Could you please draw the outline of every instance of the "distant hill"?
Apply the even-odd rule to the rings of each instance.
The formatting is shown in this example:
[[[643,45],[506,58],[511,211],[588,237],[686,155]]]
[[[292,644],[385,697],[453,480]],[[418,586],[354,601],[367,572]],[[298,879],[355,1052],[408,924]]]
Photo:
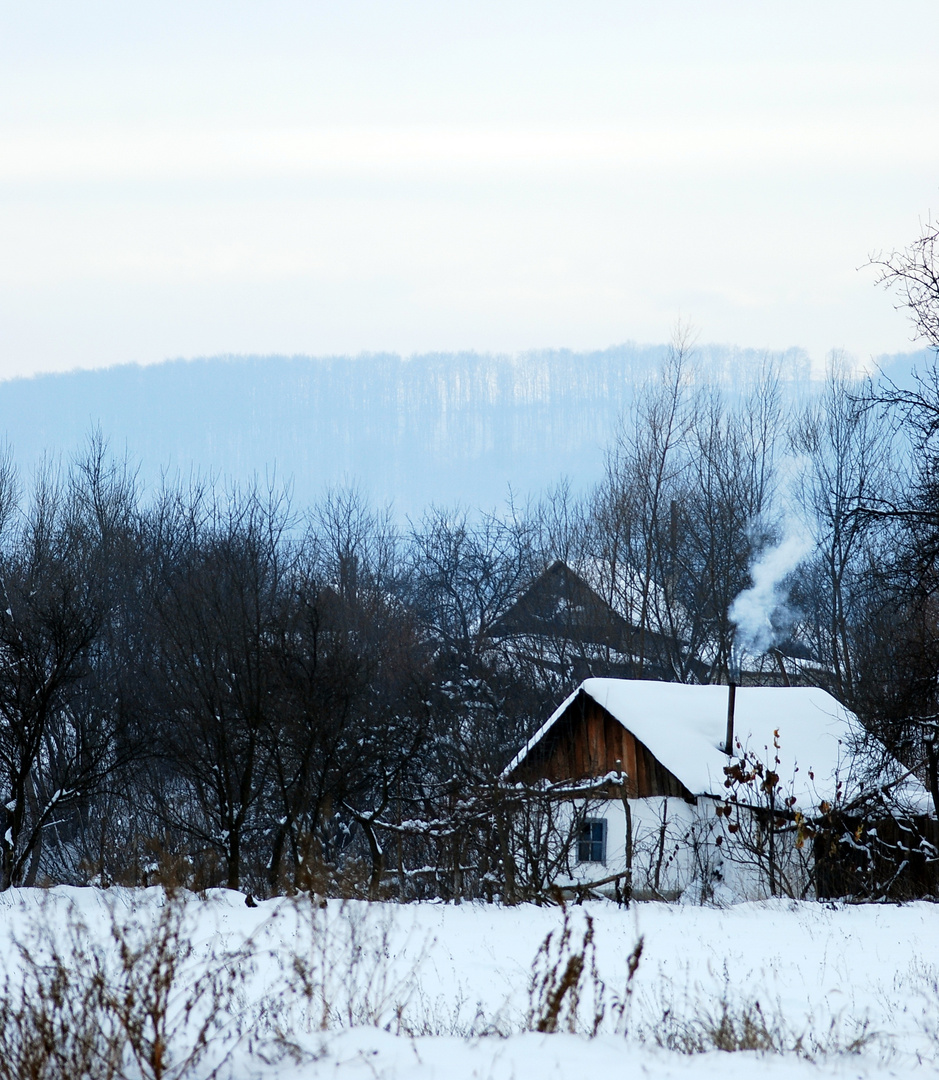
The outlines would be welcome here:
[[[416,515],[430,502],[491,507],[503,501],[510,486],[522,496],[545,489],[566,474],[578,489],[590,486],[601,474],[604,451],[639,382],[658,367],[667,347],[629,344],[597,352],[542,351],[512,357],[473,354],[371,355],[352,357],[219,357],[44,376],[0,382],[0,423],[21,467],[29,470],[45,453],[70,455],[98,425],[114,449],[140,461],[143,482],[154,483],[162,471],[187,476],[193,471],[239,481],[275,472],[279,481],[292,481],[296,504],[314,501],[328,484],[356,482],[378,502],[393,501],[400,515]],[[707,345],[696,350],[698,364],[706,376],[736,389],[756,376],[766,353]],[[793,390],[810,382],[810,363],[804,351],[794,349],[776,356],[784,379]]]

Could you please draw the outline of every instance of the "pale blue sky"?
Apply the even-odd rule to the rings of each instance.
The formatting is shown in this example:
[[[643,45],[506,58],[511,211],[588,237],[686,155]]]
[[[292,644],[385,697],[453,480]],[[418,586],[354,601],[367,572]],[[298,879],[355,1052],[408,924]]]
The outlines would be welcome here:
[[[906,244],[927,212],[939,209],[939,94],[936,89],[937,0],[741,2],[414,3],[314,2],[2,3],[0,19],[0,376],[204,354],[594,348],[625,340],[664,341],[678,315],[693,322],[703,340],[772,348],[804,345],[819,364],[829,348],[845,348],[859,357],[908,347],[908,326],[862,266],[871,251]]]

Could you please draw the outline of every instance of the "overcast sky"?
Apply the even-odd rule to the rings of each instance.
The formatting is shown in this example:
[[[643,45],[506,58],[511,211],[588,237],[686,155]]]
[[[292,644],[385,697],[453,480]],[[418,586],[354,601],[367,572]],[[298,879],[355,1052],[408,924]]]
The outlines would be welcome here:
[[[819,364],[829,349],[844,348],[861,358],[910,347],[908,324],[863,266],[872,251],[907,245],[929,212],[939,210],[938,0],[850,0],[593,2],[285,0],[161,3],[0,1],[0,376],[209,354],[594,348],[628,340],[665,341],[679,315],[694,324],[701,340],[777,349],[804,345]]]

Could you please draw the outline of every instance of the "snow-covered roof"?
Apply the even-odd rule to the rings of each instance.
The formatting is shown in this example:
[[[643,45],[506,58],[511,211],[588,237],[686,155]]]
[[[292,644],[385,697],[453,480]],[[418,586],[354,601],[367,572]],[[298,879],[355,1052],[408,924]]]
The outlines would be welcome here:
[[[734,740],[769,766],[775,761],[774,732],[779,731],[779,774],[787,795],[794,794],[800,806],[808,808],[834,796],[838,779],[843,783],[843,798],[852,798],[859,790],[858,745],[866,733],[857,718],[823,689],[802,687],[737,687],[735,694]],[[723,750],[727,724],[728,686],[694,685],[654,681],[590,678],[568,697],[507,767],[508,776],[547,733],[581,691],[590,696],[647,747],[654,757],[694,795],[724,796],[725,768],[730,761]],[[904,795],[925,810],[928,794],[913,777],[903,784]],[[898,777],[903,772],[893,760]]]

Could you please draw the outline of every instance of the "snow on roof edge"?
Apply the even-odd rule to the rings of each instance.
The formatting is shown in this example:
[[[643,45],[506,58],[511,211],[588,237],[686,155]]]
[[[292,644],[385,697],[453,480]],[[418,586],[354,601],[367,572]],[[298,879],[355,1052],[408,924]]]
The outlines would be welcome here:
[[[737,756],[727,757],[724,748],[728,686],[722,685],[692,685],[654,681],[591,678],[584,681],[569,695],[520,750],[501,774],[507,780],[561,717],[580,693],[586,694],[643,744],[692,794],[719,797],[724,793],[725,766]],[[762,758],[780,757],[778,769],[788,788],[802,806],[833,799],[839,790],[844,798],[852,788],[869,784],[857,772],[863,761],[855,751],[858,737],[864,737],[860,721],[828,692],[816,687],[737,687],[736,734],[743,748]],[[927,793],[919,781],[911,777],[902,787],[919,803]]]

